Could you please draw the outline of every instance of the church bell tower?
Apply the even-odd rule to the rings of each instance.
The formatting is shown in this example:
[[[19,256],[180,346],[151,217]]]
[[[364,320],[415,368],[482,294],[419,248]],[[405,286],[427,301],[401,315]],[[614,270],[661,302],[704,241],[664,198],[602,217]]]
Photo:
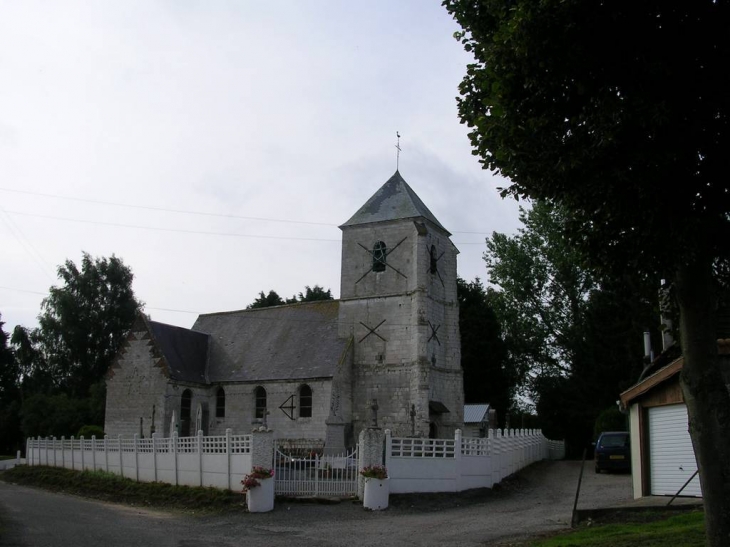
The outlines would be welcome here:
[[[342,263],[340,301],[340,336],[351,338],[353,351],[352,388],[352,416],[355,435],[370,424],[372,400],[377,400],[378,426],[392,430],[395,436],[416,436],[449,437],[463,424],[463,392],[456,284],[456,259],[458,251],[450,239],[450,235],[397,171],[342,227]]]

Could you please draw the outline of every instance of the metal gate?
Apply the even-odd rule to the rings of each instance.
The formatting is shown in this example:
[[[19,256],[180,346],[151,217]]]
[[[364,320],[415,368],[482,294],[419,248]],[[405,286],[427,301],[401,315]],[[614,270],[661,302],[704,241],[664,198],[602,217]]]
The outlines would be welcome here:
[[[312,454],[305,457],[300,457],[284,454],[278,448],[275,452],[275,491],[276,495],[297,496],[331,497],[344,498],[352,497],[357,494],[358,476],[357,447],[350,452],[339,455],[326,455]]]

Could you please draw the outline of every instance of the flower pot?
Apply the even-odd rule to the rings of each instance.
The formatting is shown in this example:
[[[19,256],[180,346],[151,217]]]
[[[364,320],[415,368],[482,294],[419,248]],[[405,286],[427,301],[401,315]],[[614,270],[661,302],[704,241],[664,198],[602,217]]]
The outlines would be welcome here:
[[[389,496],[389,479],[365,478],[364,487],[363,505],[366,509],[375,510],[382,510],[388,508]]]
[[[274,477],[263,479],[259,479],[260,485],[249,489],[246,493],[247,505],[249,512],[267,512],[273,510],[274,506]]]

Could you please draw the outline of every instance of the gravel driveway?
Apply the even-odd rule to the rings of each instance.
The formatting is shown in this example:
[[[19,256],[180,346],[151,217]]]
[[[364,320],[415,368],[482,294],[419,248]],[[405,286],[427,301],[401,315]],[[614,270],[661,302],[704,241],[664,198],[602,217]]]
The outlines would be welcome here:
[[[495,545],[507,540],[569,527],[580,466],[580,462],[540,462],[509,478],[492,490],[478,490],[455,494],[404,495],[392,496],[389,510],[370,513],[354,502],[329,505],[278,502],[274,512],[262,514],[231,514],[224,516],[183,515],[98,502],[7,484],[0,482],[0,545],[69,547],[91,545],[108,547],[140,545],[191,547],[196,546],[228,547],[245,545],[278,547],[339,546],[472,546]],[[624,505],[631,501],[631,475],[596,475],[588,461],[578,508],[593,508]]]

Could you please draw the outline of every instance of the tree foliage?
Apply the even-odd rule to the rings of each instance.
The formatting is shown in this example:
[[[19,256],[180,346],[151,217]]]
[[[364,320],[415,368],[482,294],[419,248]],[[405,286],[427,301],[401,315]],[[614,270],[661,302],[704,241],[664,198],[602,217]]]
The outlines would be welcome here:
[[[245,309],[255,309],[268,307],[282,305],[286,303],[275,291],[271,290],[266,294],[262,291],[260,292],[258,297],[250,304]]]
[[[262,290],[256,299],[245,308],[247,309],[255,309],[294,303],[301,302],[320,301],[333,299],[330,289],[324,290],[324,288],[318,285],[311,287],[307,285],[304,293],[300,292],[297,298],[296,294],[292,298],[282,299],[274,290],[270,290],[266,295]]]
[[[318,285],[311,287],[307,285],[304,293],[300,292],[298,296],[298,301],[301,302],[317,301],[334,300],[330,289],[324,290],[324,288]]]
[[[4,322],[0,321],[0,454],[13,454],[20,446],[22,437],[20,433],[20,370],[14,354],[9,344],[9,335],[3,330]]]
[[[104,258],[94,258],[84,252],[80,269],[69,259],[58,270],[58,276],[63,282],[62,286],[50,288],[50,295],[43,300],[37,336],[47,367],[53,374],[55,383],[76,395],[87,396],[90,386],[102,379],[121,346],[141,306],[134,296],[132,286],[133,274],[118,257]]]
[[[518,370],[540,375],[566,373],[583,351],[582,327],[585,323],[589,295],[599,287],[595,277],[585,266],[579,252],[566,241],[563,226],[567,216],[562,211],[544,202],[536,202],[530,210],[520,209],[520,219],[523,226],[515,237],[495,232],[487,242],[487,251],[484,256],[491,283],[499,287],[500,291],[495,296],[495,304],[509,343],[511,357]]]
[[[490,295],[479,278],[469,282],[457,277],[457,294],[459,305],[459,323],[461,339],[461,362],[464,378],[464,394],[466,403],[487,403],[497,411],[497,417],[503,425],[505,418],[514,405],[514,396],[519,378],[515,370],[511,369],[507,360],[507,351],[502,336],[501,328],[490,301]]]
[[[730,70],[730,44],[723,35],[730,24],[730,4],[724,1],[668,2],[588,2],[581,0],[444,0],[444,4],[464,30],[457,35],[475,58],[460,86],[459,116],[469,126],[472,145],[484,166],[509,178],[510,182],[501,194],[553,201],[570,212],[569,232],[571,241],[585,249],[594,267],[656,274],[673,282],[678,306],[684,365],[680,380],[690,419],[690,433],[699,466],[705,504],[709,546],[727,545],[730,540],[730,393],[726,387],[730,375],[721,367],[716,345],[718,265],[728,261],[730,194],[728,178],[730,133],[730,95],[720,83]]]
[[[568,455],[579,456],[591,439],[595,420],[601,411],[615,402],[618,393],[633,383],[641,371],[640,349],[643,331],[659,322],[654,301],[656,286],[627,271],[619,280],[598,275],[587,267],[584,253],[569,242],[565,234],[567,215],[564,209],[539,201],[529,210],[521,209],[522,228],[512,237],[496,232],[488,241],[485,256],[490,282],[496,286],[492,296],[495,312],[502,326],[511,368],[519,374],[525,395],[534,401],[543,430],[549,437],[566,439]]]
[[[14,402],[19,411],[17,425],[22,428],[23,436],[48,435],[75,435],[81,426],[88,424],[103,425],[105,404],[105,374],[119,350],[142,304],[134,296],[132,288],[133,274],[120,258],[94,258],[84,252],[80,268],[69,260],[58,268],[58,275],[63,284],[50,288],[49,295],[42,303],[38,327],[31,330],[18,325],[14,330],[11,341],[17,368],[17,393]]]

